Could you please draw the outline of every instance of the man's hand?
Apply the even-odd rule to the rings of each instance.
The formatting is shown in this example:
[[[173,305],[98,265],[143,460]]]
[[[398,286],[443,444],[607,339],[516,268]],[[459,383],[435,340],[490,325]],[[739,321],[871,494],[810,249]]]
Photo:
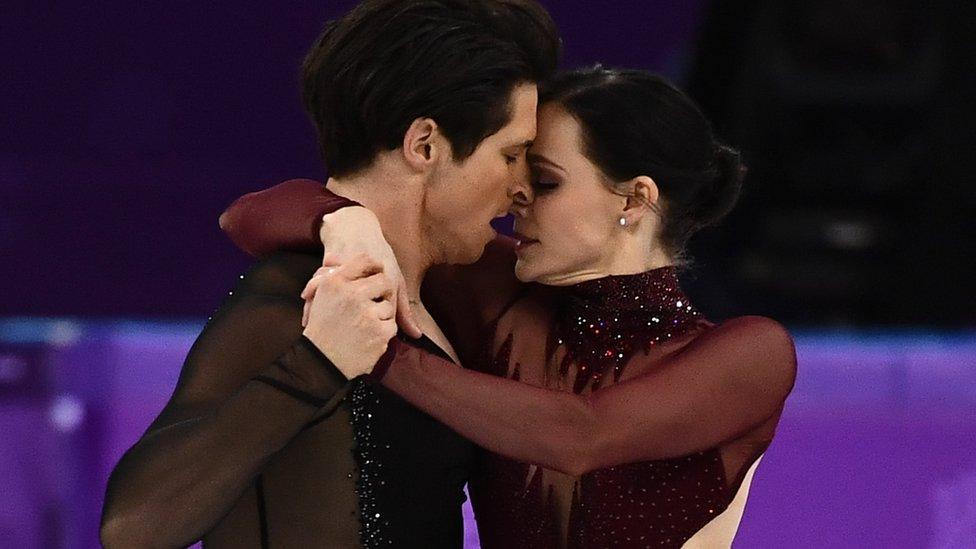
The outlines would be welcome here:
[[[330,253],[338,257],[351,257],[356,254],[363,253],[373,261],[382,265],[383,271],[394,283],[394,289],[392,301],[395,305],[396,320],[402,330],[411,337],[418,338],[423,334],[413,314],[405,281],[392,249],[384,236],[378,219],[371,211],[363,207],[347,207],[324,216],[319,235],[327,257]],[[306,299],[311,299],[315,294],[314,286]]]
[[[307,299],[303,334],[317,346],[348,379],[369,373],[386,350],[390,339],[396,334],[395,307],[393,301],[395,287],[383,271],[382,266],[368,258],[365,254],[356,254],[342,264],[334,254],[326,254],[323,267],[317,270],[302,293],[302,297]]]

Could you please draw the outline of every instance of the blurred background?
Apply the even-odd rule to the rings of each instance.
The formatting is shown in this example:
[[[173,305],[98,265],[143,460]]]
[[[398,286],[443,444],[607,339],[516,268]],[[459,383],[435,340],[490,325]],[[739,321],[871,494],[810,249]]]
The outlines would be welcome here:
[[[701,308],[715,320],[741,314],[765,314],[785,322],[798,337],[799,377],[776,439],[758,471],[736,547],[976,547],[976,180],[976,4],[970,0],[623,0],[611,2],[543,0],[563,32],[565,68],[594,64],[643,68],[665,74],[692,94],[726,140],[742,149],[750,170],[740,205],[723,225],[697,236],[686,286]],[[234,197],[293,177],[327,178],[318,158],[314,131],[300,107],[297,68],[323,23],[355,4],[343,2],[102,2],[93,4],[14,1],[0,10],[0,547],[94,547],[106,475],[169,398],[186,350],[250,260],[221,235],[216,219]]]

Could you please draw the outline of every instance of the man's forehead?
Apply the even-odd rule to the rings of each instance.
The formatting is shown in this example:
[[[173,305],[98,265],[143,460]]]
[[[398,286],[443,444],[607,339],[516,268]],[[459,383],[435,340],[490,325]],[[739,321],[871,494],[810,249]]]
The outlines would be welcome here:
[[[533,111],[530,116],[529,113],[516,115],[506,129],[506,135],[505,139],[513,146],[530,146],[536,137],[537,125],[536,117]]]
[[[497,136],[503,147],[529,147],[536,138],[536,121],[534,116],[524,119],[520,119],[517,115],[503,129],[498,132]]]
[[[512,92],[512,117],[509,123],[498,133],[506,147],[527,146],[535,139],[538,95],[535,85],[524,84],[515,88]]]

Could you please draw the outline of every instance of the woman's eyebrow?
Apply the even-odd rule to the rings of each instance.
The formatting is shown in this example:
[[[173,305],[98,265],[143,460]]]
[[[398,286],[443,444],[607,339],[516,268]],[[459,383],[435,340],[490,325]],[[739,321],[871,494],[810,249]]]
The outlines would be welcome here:
[[[547,164],[561,171],[565,172],[566,170],[562,166],[540,154],[536,153],[530,153],[526,156],[530,162]]]

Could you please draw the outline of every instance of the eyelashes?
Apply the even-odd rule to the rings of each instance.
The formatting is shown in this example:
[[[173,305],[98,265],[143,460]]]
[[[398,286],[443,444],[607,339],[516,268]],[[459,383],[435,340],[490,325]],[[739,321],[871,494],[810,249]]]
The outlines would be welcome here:
[[[532,184],[533,188],[540,192],[546,192],[551,191],[555,189],[559,186],[557,183],[546,182],[538,180],[534,180]]]

